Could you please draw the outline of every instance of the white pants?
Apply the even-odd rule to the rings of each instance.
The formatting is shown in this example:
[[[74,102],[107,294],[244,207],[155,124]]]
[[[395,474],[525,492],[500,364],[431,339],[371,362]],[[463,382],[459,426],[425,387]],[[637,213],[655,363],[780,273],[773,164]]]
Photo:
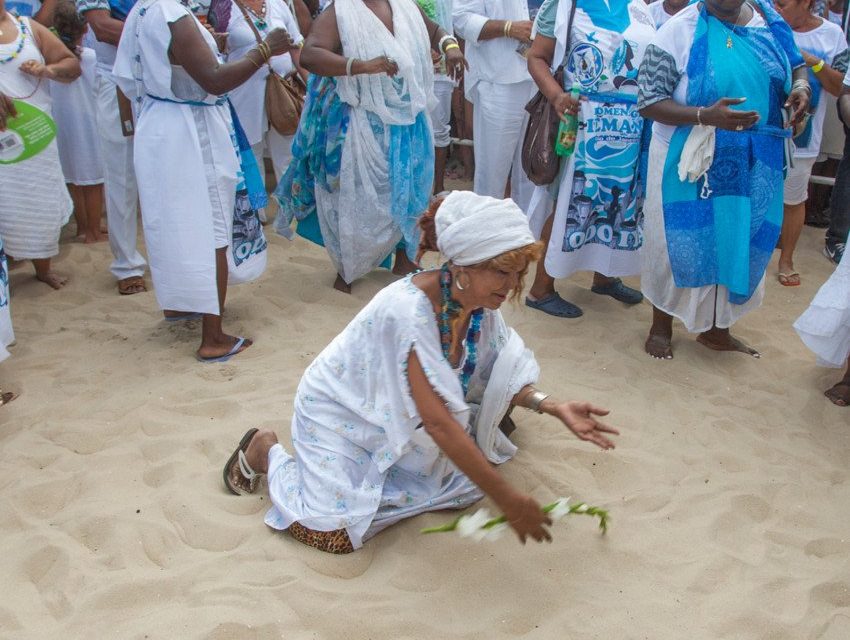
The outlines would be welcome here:
[[[252,146],[252,148],[261,176],[265,177],[264,158],[267,156],[271,158],[275,176],[275,186],[289,166],[292,159],[291,147],[294,135],[284,136],[278,133],[271,125],[260,141]],[[264,207],[257,212],[262,222],[268,221]]]
[[[432,123],[435,148],[444,148],[449,146],[451,142],[451,132],[450,128],[451,110],[451,104],[452,96],[455,86],[453,82],[449,80],[445,80],[443,76],[436,76],[433,91],[436,101],[430,112]]]
[[[534,187],[521,168],[521,148],[529,116],[524,107],[534,94],[536,88],[532,80],[510,84],[499,84],[481,81],[476,85],[473,116],[475,166],[474,191],[480,195],[503,198],[509,174],[511,178],[511,197],[523,210],[527,209]]]
[[[144,274],[146,261],[137,248],[138,190],[135,175],[133,155],[133,138],[123,136],[118,108],[116,86],[109,78],[99,73],[96,121],[100,136],[103,163],[109,242],[114,258],[110,271],[119,280]]]

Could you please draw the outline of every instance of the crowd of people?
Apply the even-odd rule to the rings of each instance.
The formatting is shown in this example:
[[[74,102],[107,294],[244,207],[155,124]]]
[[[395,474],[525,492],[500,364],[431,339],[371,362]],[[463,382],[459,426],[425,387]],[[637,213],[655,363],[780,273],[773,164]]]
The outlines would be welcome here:
[[[251,492],[265,473],[273,505],[265,522],[325,551],[350,552],[391,523],[427,510],[462,507],[490,494],[521,538],[547,539],[547,519],[533,499],[507,486],[489,466],[512,457],[510,409],[517,406],[554,415],[580,438],[610,449],[615,430],[596,419],[607,411],[584,402],[558,402],[533,386],[540,372],[533,357],[497,311],[505,300],[521,296],[525,274],[536,261],[525,305],[553,317],[576,318],[584,311],[556,291],[556,279],[593,271],[592,292],[634,306],[647,299],[654,311],[644,350],[655,359],[672,359],[674,319],[709,349],[760,355],[729,332],[738,319],[761,305],[773,250],[780,248],[777,280],[787,287],[801,284],[793,259],[805,217],[805,203],[832,94],[843,122],[850,123],[850,49],[840,24],[845,2],[801,0],[543,0],[542,4],[518,0],[136,0],[0,0],[0,359],[14,339],[10,320],[7,260],[32,261],[37,279],[58,290],[68,281],[53,269],[61,229],[74,213],[78,241],[109,241],[119,295],[146,292],[146,266],[165,322],[201,321],[200,362],[223,362],[253,345],[250,338],[227,334],[221,323],[229,283],[252,281],[265,269],[269,190],[280,203],[274,229],[324,246],[336,273],[335,288],[348,293],[357,279],[382,265],[403,278],[378,294],[307,370],[296,392],[292,457],[269,431],[247,431],[223,470],[225,486],[234,493]],[[843,253],[850,226],[850,155],[846,152],[837,172],[824,254],[839,267],[794,327],[824,363],[849,369],[827,395],[836,405],[850,405],[850,281]],[[544,130],[527,104],[539,92],[558,122],[579,121],[573,144],[561,157],[548,154],[553,178],[543,182],[527,174],[528,132]],[[12,124],[27,113],[52,115],[57,138],[8,162],[3,154],[22,145]],[[450,160],[471,172],[473,191],[443,191]],[[447,260],[441,268],[420,272],[422,253],[438,250]],[[147,261],[136,245],[140,212]],[[640,276],[640,290],[624,284],[624,276]],[[451,140],[472,137],[472,153]]]

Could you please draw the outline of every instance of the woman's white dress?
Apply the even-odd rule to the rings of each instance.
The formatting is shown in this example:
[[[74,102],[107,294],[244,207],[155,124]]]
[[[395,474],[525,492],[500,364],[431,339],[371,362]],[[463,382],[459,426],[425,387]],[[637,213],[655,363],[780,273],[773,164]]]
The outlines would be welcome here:
[[[82,73],[78,79],[70,83],[50,82],[50,92],[53,99],[53,116],[57,126],[57,143],[61,165],[66,182],[81,186],[102,184],[104,180],[103,165],[99,143],[100,133],[95,122],[97,85],[96,56],[93,49],[85,47],[81,49],[80,61]]]
[[[291,161],[292,136],[283,136],[269,126],[265,105],[265,88],[269,70],[267,64],[243,84],[230,92],[229,96],[257,160],[261,163],[266,147],[271,158],[278,180]],[[227,62],[242,59],[249,51],[257,46],[256,38],[238,6],[234,1],[228,28],[228,42]],[[288,32],[296,45],[303,41],[297,22],[289,8],[283,0],[266,0],[265,26],[258,27],[261,37],[265,37],[273,28],[283,28]],[[285,77],[295,70],[291,55],[287,53],[272,57],[271,64],[278,75]]]
[[[3,247],[2,238],[0,238],[0,363],[10,355],[6,348],[15,341],[10,312],[10,306],[8,262]]]
[[[820,366],[840,368],[846,365],[850,351],[850,260],[845,253],[840,263],[828,280],[823,284],[807,309],[795,322],[794,327],[806,346],[815,353]]]
[[[193,21],[211,50],[217,53],[217,47],[212,37],[187,8],[175,0],[141,0],[134,7],[126,21],[113,73],[123,92],[139,103],[135,134],[134,162],[139,191],[146,245],[157,301],[162,309],[220,315],[216,283],[215,249],[230,246],[238,174],[240,169],[232,137],[232,122],[228,105],[217,97],[206,93],[181,67],[171,65],[167,56],[171,41],[170,24],[182,19]]]
[[[60,231],[71,215],[73,207],[62,172],[56,141],[55,139],[42,152],[21,162],[0,165],[0,232],[7,255],[20,259],[38,259],[49,258],[57,254]],[[29,18],[21,18],[25,26],[24,44],[19,56],[0,66],[0,92],[13,98],[28,97],[23,101],[51,115],[51,101],[47,81],[37,79],[20,71],[20,65],[29,60],[43,63],[44,59],[33,38]],[[5,59],[16,51],[19,40],[0,45],[0,59]]]
[[[449,461],[424,429],[406,378],[409,354],[414,351],[433,387],[491,462],[502,463],[517,451],[497,427],[513,397],[523,386],[534,383],[540,371],[533,356],[496,311],[485,310],[478,345],[478,363],[465,398],[457,373],[443,356],[435,314],[427,296],[408,277],[383,289],[308,367],[297,389],[292,427],[293,458],[277,443],[269,453],[268,486],[273,505],[266,515],[266,524],[281,531],[297,521],[309,529],[324,531],[345,528],[354,547],[396,521],[426,511],[465,507],[483,497],[481,491]]]

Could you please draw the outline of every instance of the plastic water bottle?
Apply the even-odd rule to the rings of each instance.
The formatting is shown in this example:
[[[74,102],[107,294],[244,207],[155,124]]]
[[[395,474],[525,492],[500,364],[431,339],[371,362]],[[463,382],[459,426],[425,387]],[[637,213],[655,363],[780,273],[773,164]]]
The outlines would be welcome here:
[[[578,129],[579,120],[578,115],[567,113],[561,119],[556,137],[555,147],[555,151],[558,156],[567,157],[573,153],[575,147]],[[580,93],[580,83],[574,82],[571,88],[570,95],[573,101],[578,102]]]

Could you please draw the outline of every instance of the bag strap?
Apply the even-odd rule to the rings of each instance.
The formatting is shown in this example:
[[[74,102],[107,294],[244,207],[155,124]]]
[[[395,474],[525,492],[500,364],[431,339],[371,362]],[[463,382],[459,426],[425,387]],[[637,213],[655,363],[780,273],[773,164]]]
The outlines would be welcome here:
[[[559,66],[558,69],[563,70],[567,62],[567,57],[569,54],[570,42],[572,34],[572,29],[573,25],[578,2],[578,0],[571,0],[571,6],[567,24],[567,34],[565,46],[565,54],[564,59]],[[236,0],[238,4],[240,0]]]
[[[257,40],[258,45],[262,44],[263,40],[256,26],[250,16],[247,8],[241,0],[233,0],[242,13],[245,20]],[[266,64],[267,64],[271,72],[275,73],[269,59]]]

